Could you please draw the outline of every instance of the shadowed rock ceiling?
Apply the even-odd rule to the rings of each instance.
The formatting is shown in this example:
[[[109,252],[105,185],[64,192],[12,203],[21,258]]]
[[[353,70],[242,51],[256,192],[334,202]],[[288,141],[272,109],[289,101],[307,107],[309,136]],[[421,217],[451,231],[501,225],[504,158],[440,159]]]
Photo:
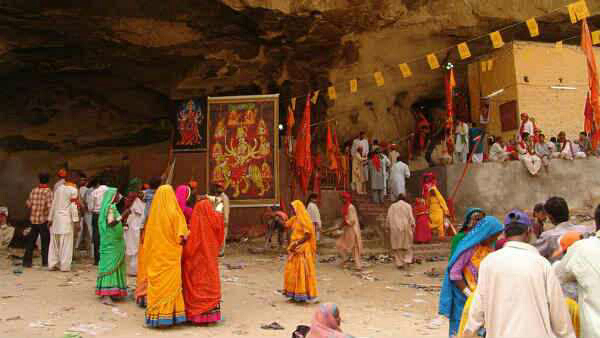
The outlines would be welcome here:
[[[402,80],[396,64],[527,18],[547,14],[539,21],[542,34],[536,41],[555,41],[579,34],[578,26],[569,24],[565,10],[546,14],[571,1],[445,0],[128,0],[33,1],[21,0],[0,0],[0,112],[5,122],[0,128],[0,146],[5,150],[45,149],[59,151],[147,144],[167,140],[170,132],[164,122],[172,99],[201,95],[217,95],[282,93],[282,107],[286,106],[290,96],[303,95],[310,88],[325,88],[331,83],[338,85],[338,100],[332,103],[321,97],[314,118],[337,117],[340,134],[346,137],[365,127],[374,137],[391,138],[403,136],[413,124],[408,109],[418,99],[442,96],[442,73],[428,71],[424,61],[413,65],[414,78]],[[505,40],[527,39],[527,29],[523,26],[503,32]],[[378,70],[386,74],[386,86],[377,89],[372,82],[371,73]],[[491,49],[489,41],[484,39],[470,45],[475,56]],[[359,93],[348,94],[347,80],[359,78]],[[600,1],[587,1],[592,14],[600,10]],[[440,60],[457,58],[455,50],[439,55]],[[465,68],[458,65],[459,76]],[[600,21],[596,16],[591,25]]]

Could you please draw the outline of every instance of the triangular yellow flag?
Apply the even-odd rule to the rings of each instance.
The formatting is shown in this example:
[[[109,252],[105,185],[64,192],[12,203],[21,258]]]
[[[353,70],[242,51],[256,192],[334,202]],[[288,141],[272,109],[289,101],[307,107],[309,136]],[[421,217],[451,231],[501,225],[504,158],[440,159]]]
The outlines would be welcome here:
[[[311,102],[314,104],[316,104],[319,96],[319,92],[321,91],[317,90],[313,92],[313,97],[312,95]]]
[[[567,7],[571,23],[575,23],[578,21],[575,9],[575,3],[574,3],[567,5]]]
[[[350,92],[352,93],[356,93],[358,89],[358,84],[357,79],[354,79],[350,80]]]
[[[328,95],[330,99],[331,100],[335,100],[337,99],[335,87],[334,86],[330,86],[329,88],[328,86]]]
[[[458,44],[458,46],[457,47],[459,55],[462,60],[469,58],[471,55],[469,48],[466,42],[465,42]]]
[[[563,41],[559,41],[555,43],[555,48],[560,49],[562,49],[563,45]]]
[[[431,70],[434,70],[440,68],[440,66],[437,58],[435,54],[433,53],[426,55],[426,57],[427,61]]]
[[[590,16],[590,14],[586,3],[585,0],[582,0],[575,3],[574,4],[574,9],[577,19],[578,20],[582,20]]]
[[[596,31],[591,32],[592,40],[592,44],[595,45],[600,43],[600,30],[596,30]]]
[[[410,68],[407,63],[401,63],[403,64],[399,64],[399,67],[403,77],[406,78],[412,76],[412,72]]]
[[[526,23],[527,26],[531,37],[535,37],[539,36],[539,28],[537,22],[535,18],[531,18],[527,20]]]
[[[499,31],[496,31],[489,34],[492,44],[494,48],[501,48],[504,44],[502,37]]]
[[[292,97],[291,100],[291,105],[293,110],[295,110],[296,104],[296,97]]]
[[[493,69],[494,60],[493,59],[489,59],[487,62],[487,70],[490,71]]]
[[[385,83],[384,78],[381,72],[378,71],[373,74],[376,84],[378,87],[382,87],[384,84]]]
[[[481,72],[486,72],[487,70],[487,61],[482,61],[480,62],[481,68]]]

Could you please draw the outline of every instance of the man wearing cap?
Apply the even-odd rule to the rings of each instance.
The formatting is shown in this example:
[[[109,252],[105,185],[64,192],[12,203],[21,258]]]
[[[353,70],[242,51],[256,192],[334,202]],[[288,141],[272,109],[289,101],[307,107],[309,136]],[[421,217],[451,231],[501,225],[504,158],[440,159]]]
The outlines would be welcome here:
[[[535,241],[533,245],[537,248],[541,255],[549,259],[551,258],[553,253],[558,249],[558,238],[569,231],[576,231],[582,233],[582,234],[593,231],[592,227],[572,225],[569,221],[570,216],[567,202],[562,197],[550,197],[544,205],[544,209],[551,223],[555,225],[555,227],[542,233],[537,241]]]
[[[600,288],[597,287],[600,283],[600,250],[600,206],[595,210],[596,228],[596,235],[582,240],[577,240],[569,247],[564,256],[559,262],[555,263],[554,270],[559,280],[563,283],[576,282],[580,317],[580,321],[581,337],[600,337]]]
[[[465,326],[465,336],[472,336],[483,326],[486,330],[486,337],[575,337],[569,315],[560,284],[549,262],[540,255],[536,248],[527,243],[532,229],[531,222],[526,213],[520,210],[513,210],[505,218],[505,235],[508,241],[503,248],[488,255],[481,263],[479,271],[479,279]]]
[[[57,172],[57,176],[59,179],[55,184],[53,188],[53,192],[56,192],[57,189],[65,183],[65,180],[67,176],[67,172],[66,169],[62,168]]]

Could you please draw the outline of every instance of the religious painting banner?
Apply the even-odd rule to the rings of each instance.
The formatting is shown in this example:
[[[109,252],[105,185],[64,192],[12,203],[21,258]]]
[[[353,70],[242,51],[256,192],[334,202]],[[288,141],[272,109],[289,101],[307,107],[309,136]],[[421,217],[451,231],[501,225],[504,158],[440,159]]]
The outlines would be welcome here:
[[[213,183],[219,183],[223,185],[232,205],[245,206],[271,205],[279,203],[279,192],[278,123],[279,109],[278,104],[279,94],[271,95],[221,97],[208,97],[208,141],[207,164],[209,193],[213,193],[212,189]]]
[[[206,100],[199,98],[176,101],[173,110],[175,126],[173,141],[173,149],[177,152],[201,151],[206,150],[207,145],[206,134],[207,123],[206,112]]]

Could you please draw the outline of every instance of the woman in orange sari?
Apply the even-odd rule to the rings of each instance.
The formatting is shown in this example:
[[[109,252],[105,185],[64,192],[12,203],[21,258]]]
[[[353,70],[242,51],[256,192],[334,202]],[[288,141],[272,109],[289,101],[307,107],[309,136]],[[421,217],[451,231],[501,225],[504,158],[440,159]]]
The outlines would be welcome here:
[[[181,268],[182,246],[189,233],[185,218],[178,204],[173,188],[169,185],[162,185],[155,193],[145,231],[143,247],[145,271],[147,275],[147,304],[145,318],[146,325],[152,327],[170,326],[186,322],[186,318],[182,288]]]
[[[285,266],[283,294],[291,300],[298,302],[312,302],[316,301],[318,296],[317,285],[315,261],[316,245],[316,238],[313,225],[311,219],[302,202],[298,200],[291,203],[295,215],[287,221],[286,226],[292,231],[288,248],[288,258]]]
[[[215,323],[221,319],[220,306],[221,295],[219,270],[217,257],[224,238],[224,226],[223,215],[215,210],[212,203],[208,199],[204,199],[196,204],[191,215],[190,231],[191,233],[184,247],[182,260],[183,278],[183,294],[185,302],[186,316],[188,321],[198,324]]]

